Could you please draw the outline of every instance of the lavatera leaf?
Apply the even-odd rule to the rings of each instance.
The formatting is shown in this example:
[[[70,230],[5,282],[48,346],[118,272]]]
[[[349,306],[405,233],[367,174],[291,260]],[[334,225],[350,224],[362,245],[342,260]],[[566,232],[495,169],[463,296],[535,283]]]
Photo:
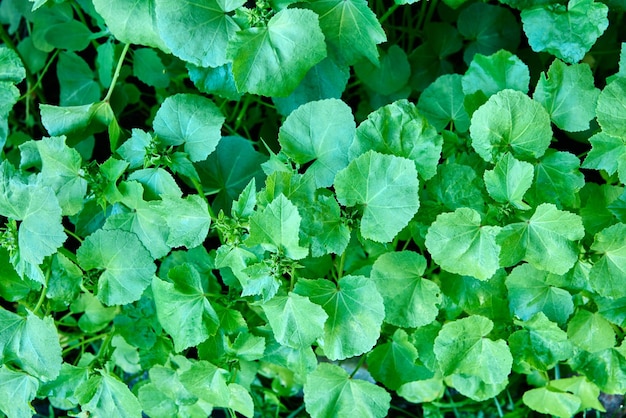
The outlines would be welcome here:
[[[335,180],[335,186],[338,202],[348,207],[361,206],[363,213],[360,226],[361,233],[365,238],[380,242],[390,242],[408,224],[419,208],[419,200],[418,193],[419,187],[418,174],[413,161],[405,158],[368,151],[355,159],[344,169],[337,173]]]
[[[237,32],[228,44],[227,57],[233,61],[232,69],[238,91],[267,96],[285,97],[295,89],[311,68],[326,57],[326,45],[324,41],[324,35],[320,29],[318,16],[313,11],[293,8],[281,10],[270,19],[266,27],[255,27]]]

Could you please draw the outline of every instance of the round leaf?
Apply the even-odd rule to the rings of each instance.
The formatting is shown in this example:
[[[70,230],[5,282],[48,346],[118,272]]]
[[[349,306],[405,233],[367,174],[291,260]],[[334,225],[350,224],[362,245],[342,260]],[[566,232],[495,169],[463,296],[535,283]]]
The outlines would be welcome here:
[[[592,288],[602,296],[612,298],[619,298],[626,297],[626,288],[624,285],[624,273],[626,270],[626,247],[624,244],[624,238],[626,235],[626,224],[620,223],[609,227],[601,231],[597,234],[590,249],[603,255],[592,267],[589,278]]]
[[[597,114],[598,122],[602,128],[602,131],[606,134],[620,138],[626,137],[626,117],[624,116],[626,111],[626,78],[619,77],[607,85],[602,91],[599,96],[597,106]]]

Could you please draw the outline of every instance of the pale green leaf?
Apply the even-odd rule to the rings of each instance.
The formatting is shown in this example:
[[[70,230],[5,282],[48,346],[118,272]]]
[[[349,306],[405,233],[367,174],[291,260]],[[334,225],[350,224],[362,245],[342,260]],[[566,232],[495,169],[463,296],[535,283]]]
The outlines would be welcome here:
[[[482,224],[480,214],[471,208],[461,208],[452,213],[444,213],[439,215],[436,220],[430,227],[426,235],[425,244],[435,261],[444,269],[450,272],[465,275],[470,275],[482,280],[486,280],[493,276],[499,267],[500,246],[496,241],[496,237],[502,228],[495,226],[487,226]]]
[[[525,210],[530,208],[523,200],[524,195],[532,184],[534,171],[533,166],[529,163],[517,160],[510,153],[506,153],[503,157],[498,160],[493,170],[489,170],[485,171],[484,176],[485,185],[490,196],[499,203],[509,203],[519,209]]]
[[[4,413],[9,418],[31,418],[35,415],[35,410],[30,404],[37,394],[39,383],[37,379],[25,373],[9,369],[4,364],[0,366],[0,411]]]
[[[100,375],[95,375],[79,386],[76,390],[76,395],[79,400],[82,410],[88,412],[90,417],[99,418],[115,417],[132,418],[139,418],[142,416],[140,403],[126,384],[104,370],[99,370]]]
[[[599,132],[588,139],[592,146],[583,163],[582,168],[590,168],[598,170],[605,170],[610,176],[618,171],[622,183],[626,182],[626,136],[620,137],[612,136],[603,132]]]
[[[99,300],[108,305],[126,304],[138,300],[145,289],[149,285],[156,270],[152,257],[135,234],[120,230],[98,230],[86,238],[76,252],[79,265],[85,270],[97,269],[102,271],[98,278],[97,286],[98,290],[97,295]]]
[[[468,69],[462,79],[463,91],[467,96],[481,91],[486,98],[506,89],[527,93],[529,88],[530,78],[529,68],[524,62],[515,55],[503,49],[488,56],[477,53],[470,64]]]
[[[314,418],[339,417],[355,416],[367,418],[381,418],[386,416],[390,406],[391,397],[384,389],[364,380],[350,379],[348,373],[336,365],[322,363],[308,377],[304,387],[304,400],[307,412]]]
[[[551,389],[550,387],[543,387],[529,390],[524,393],[522,402],[532,409],[538,412],[564,418],[568,418],[574,415],[578,410],[581,404],[580,398],[572,394]]]
[[[385,322],[401,327],[412,328],[427,325],[435,319],[439,311],[438,306],[442,300],[441,292],[437,284],[430,280],[422,278],[426,267],[426,260],[422,255],[408,251],[384,253],[375,261],[370,274],[383,298],[385,309]]]
[[[568,323],[567,331],[567,335],[570,341],[578,347],[591,353],[614,347],[616,343],[616,337],[614,329],[610,322],[598,313],[594,313],[581,309],[574,315]]]
[[[596,409],[601,412],[607,412],[599,399],[600,393],[600,389],[592,382],[583,376],[574,376],[576,377],[563,378],[551,381],[550,386],[559,390],[569,392],[580,398],[581,404],[579,410],[591,408]]]
[[[321,306],[328,315],[324,328],[324,335],[317,340],[326,356],[332,360],[339,360],[362,354],[372,349],[380,335],[381,326],[384,318],[384,305],[383,300],[372,280],[361,276],[345,276],[339,280],[337,287],[333,282],[323,279],[315,280],[299,279],[296,285],[295,292],[310,299],[314,303]]]
[[[602,127],[602,131],[606,134],[620,138],[626,137],[626,117],[624,113],[626,112],[626,78],[622,77],[618,77],[606,86],[601,92],[598,98],[597,109],[597,117],[599,125]]]
[[[208,206],[205,199],[197,195],[190,195],[184,198],[178,198],[170,196],[164,196],[159,208],[167,224],[169,231],[167,239],[167,245],[173,248],[183,246],[190,249],[202,244],[207,236],[211,222],[211,218],[209,214]],[[177,214],[172,217],[171,214]]]
[[[626,224],[619,223],[602,230],[595,237],[591,250],[601,254],[601,258],[592,267],[589,278],[592,288],[602,296],[612,298],[619,298],[626,297],[626,288],[624,285],[626,278],[626,243],[624,239],[626,235]]]
[[[419,199],[418,195],[419,183],[414,162],[405,158],[368,151],[355,159],[335,176],[335,185],[338,201],[345,206],[363,205],[363,214],[360,227],[363,237],[379,242],[390,242],[408,223],[419,209]]]

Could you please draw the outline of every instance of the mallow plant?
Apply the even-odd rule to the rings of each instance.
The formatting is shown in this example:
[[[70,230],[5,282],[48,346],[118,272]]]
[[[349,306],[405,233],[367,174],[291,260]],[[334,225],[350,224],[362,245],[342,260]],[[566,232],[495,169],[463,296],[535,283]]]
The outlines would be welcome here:
[[[0,5],[0,364],[0,413],[12,418],[36,416],[119,417],[334,417],[591,416],[617,414],[626,389],[626,66],[624,2],[616,0],[308,0],[3,0]]]

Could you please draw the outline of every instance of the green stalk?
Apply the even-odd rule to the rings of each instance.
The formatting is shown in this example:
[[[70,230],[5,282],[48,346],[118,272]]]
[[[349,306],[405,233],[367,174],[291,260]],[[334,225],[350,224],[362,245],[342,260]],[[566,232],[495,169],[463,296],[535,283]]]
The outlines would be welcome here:
[[[119,77],[124,60],[131,44],[125,44],[119,59],[112,79],[111,84],[105,97],[102,102],[109,102],[113,92],[114,88]]]
[[[352,379],[361,368],[363,365],[366,359],[366,355],[362,355],[359,360],[357,364],[352,372],[349,377],[349,379]]]

